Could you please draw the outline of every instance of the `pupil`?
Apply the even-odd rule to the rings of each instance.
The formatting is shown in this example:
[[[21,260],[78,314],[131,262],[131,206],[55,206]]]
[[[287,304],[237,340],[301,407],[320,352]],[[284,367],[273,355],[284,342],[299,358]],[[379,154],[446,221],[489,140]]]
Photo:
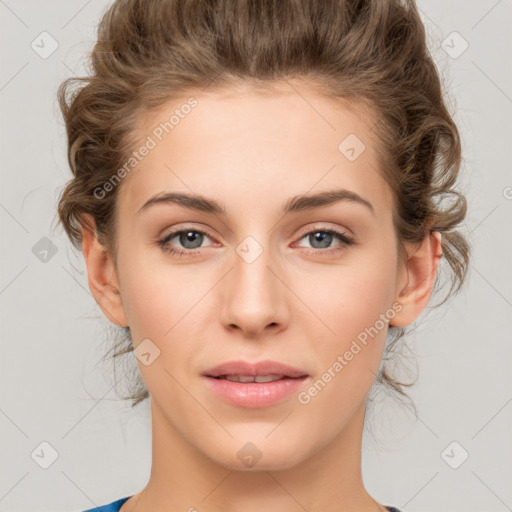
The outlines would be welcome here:
[[[318,241],[321,243],[320,247],[328,247],[330,244],[330,237],[332,237],[333,236],[328,233],[326,233],[318,232],[313,235],[315,243]]]
[[[203,236],[199,233],[191,231],[187,232],[180,235],[180,243],[186,247],[188,248],[194,248],[200,247],[201,243],[200,237]],[[188,242],[192,242],[192,247],[188,246],[187,245]],[[199,243],[198,241],[199,238]]]

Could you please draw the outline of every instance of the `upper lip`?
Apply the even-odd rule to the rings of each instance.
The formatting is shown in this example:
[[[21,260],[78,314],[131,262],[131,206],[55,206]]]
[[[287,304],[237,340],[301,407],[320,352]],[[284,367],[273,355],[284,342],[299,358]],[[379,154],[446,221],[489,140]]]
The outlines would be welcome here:
[[[216,377],[228,375],[251,376],[257,376],[280,375],[293,378],[296,378],[309,375],[304,371],[276,361],[267,360],[254,363],[251,363],[241,360],[229,361],[206,370],[203,375],[211,377]]]

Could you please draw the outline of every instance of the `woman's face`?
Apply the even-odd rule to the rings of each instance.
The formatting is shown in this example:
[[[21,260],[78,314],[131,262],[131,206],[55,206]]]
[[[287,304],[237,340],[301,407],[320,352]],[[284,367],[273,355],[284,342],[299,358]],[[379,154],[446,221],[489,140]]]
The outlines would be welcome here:
[[[259,457],[258,468],[289,468],[336,440],[364,411],[366,397],[379,370],[388,324],[400,307],[397,300],[407,277],[398,261],[397,243],[392,221],[392,193],[380,174],[372,131],[376,121],[365,110],[349,109],[314,92],[284,86],[271,92],[219,90],[187,95],[168,104],[146,120],[141,144],[147,143],[148,153],[122,181],[117,204],[117,275],[125,320],[131,331],[141,373],[151,396],[155,418],[211,459],[231,469],[248,467],[244,454]],[[270,359],[296,368],[308,377],[294,383],[293,391],[274,400],[253,397],[257,386],[271,394],[282,384],[232,384],[223,379],[232,400],[216,392],[220,382],[202,374],[218,364],[236,360],[252,363]],[[190,196],[190,200],[146,203],[153,197],[171,193]],[[194,207],[200,198],[216,203],[225,211],[203,211]],[[183,107],[191,95],[197,101],[192,108]],[[173,126],[164,125],[178,108]],[[338,194],[332,201],[325,201],[327,191]],[[236,400],[249,389],[249,398]]]

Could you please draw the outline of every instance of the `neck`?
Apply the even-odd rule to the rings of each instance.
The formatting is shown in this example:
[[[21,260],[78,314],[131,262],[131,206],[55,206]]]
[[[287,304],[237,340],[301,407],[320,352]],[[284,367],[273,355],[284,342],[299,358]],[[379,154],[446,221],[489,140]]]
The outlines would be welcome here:
[[[361,445],[364,420],[365,404],[353,415],[350,421],[338,435],[315,453],[291,468],[263,470],[251,469],[243,471],[233,470],[220,465],[200,452],[177,431],[154,402],[152,402],[152,466],[150,478],[145,488],[122,506],[122,512],[160,512],[172,510],[211,512],[236,512],[242,510],[246,512],[296,512],[301,509],[313,512],[322,511],[346,512],[356,510],[363,512],[374,512],[387,510],[369,495],[364,486],[361,473]]]

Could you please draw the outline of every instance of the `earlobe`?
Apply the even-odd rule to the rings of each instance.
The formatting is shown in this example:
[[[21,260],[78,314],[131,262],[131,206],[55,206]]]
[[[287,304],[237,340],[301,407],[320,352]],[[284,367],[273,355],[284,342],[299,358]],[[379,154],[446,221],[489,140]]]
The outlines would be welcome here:
[[[409,250],[408,259],[405,270],[408,278],[406,284],[398,287],[398,292],[395,300],[401,304],[402,308],[398,314],[390,321],[390,326],[405,327],[413,323],[421,314],[427,305],[431,296],[438,268],[439,262],[442,256],[442,241],[441,232],[431,231],[418,246]]]
[[[94,222],[90,216],[88,216],[87,224],[82,226],[82,250],[87,270],[89,287],[96,301],[109,320],[120,327],[126,327],[128,323],[122,302],[116,270],[110,254],[107,250],[98,240],[94,226]]]

